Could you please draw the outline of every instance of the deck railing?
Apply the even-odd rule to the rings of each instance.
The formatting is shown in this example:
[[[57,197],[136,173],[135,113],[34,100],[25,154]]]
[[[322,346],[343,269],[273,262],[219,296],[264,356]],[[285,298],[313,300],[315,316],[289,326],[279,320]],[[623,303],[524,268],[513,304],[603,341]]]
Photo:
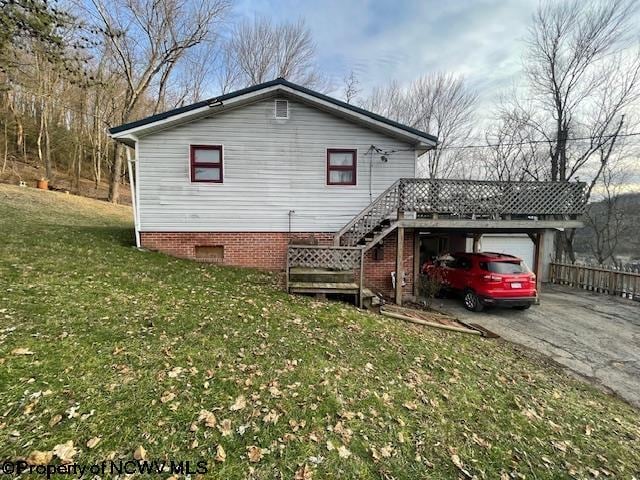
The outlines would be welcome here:
[[[640,272],[629,269],[619,269],[555,262],[551,262],[550,279],[552,283],[579,288],[590,291],[612,295],[630,299],[640,301]]]
[[[332,270],[349,270],[360,266],[361,260],[361,248],[355,247],[332,246],[289,245],[288,252],[287,266],[290,268],[298,267],[309,268],[322,268]]]
[[[441,215],[451,218],[466,219],[489,218],[493,219],[554,217],[558,216],[564,218],[576,217],[584,213],[586,204],[586,184],[581,182],[508,182],[492,181],[403,178],[394,183],[341,230],[337,235],[341,245],[354,246],[383,221],[395,219],[398,211],[405,212],[413,212],[419,215]]]
[[[584,213],[586,184],[571,182],[509,182],[491,181],[422,179],[412,178],[399,181],[400,202],[399,209],[408,212],[450,214],[462,217],[515,215],[522,216],[557,215],[579,215]]]

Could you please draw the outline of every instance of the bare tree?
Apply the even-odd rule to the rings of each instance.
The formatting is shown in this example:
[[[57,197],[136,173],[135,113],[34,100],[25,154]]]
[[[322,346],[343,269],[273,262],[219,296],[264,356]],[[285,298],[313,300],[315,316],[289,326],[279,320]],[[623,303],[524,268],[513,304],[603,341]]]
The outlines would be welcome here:
[[[255,18],[252,22],[246,21],[236,26],[226,47],[226,65],[222,75],[225,80],[223,84],[235,83],[239,86],[246,86],[261,83],[278,77],[282,77],[299,84],[316,88],[324,83],[315,64],[316,48],[309,30],[302,20],[292,23],[275,24],[266,18]]]
[[[499,107],[496,117],[488,126],[485,133],[486,147],[478,150],[477,154],[484,164],[484,177],[501,181],[545,181],[550,179],[546,154],[546,146],[538,140],[537,132],[531,123],[532,114],[530,109],[508,99],[503,99]]]
[[[449,177],[455,174],[460,175],[462,161],[467,157],[465,149],[455,148],[466,145],[473,131],[475,109],[477,102],[477,94],[466,85],[464,79],[450,74],[436,73],[423,76],[404,88],[394,81],[385,87],[374,89],[371,95],[363,102],[363,106],[378,113],[434,135],[438,137],[438,146],[421,156],[418,161],[418,175],[432,178],[441,177]]]
[[[184,57],[187,51],[205,41],[213,41],[215,37],[215,27],[223,18],[229,7],[227,0],[211,0],[204,2],[189,2],[185,0],[162,0],[150,2],[143,0],[90,0],[94,8],[91,13],[104,35],[104,40],[109,46],[115,68],[125,79],[126,87],[123,95],[119,117],[113,120],[119,123],[126,123],[132,119],[146,93],[153,88],[156,92],[156,101],[152,109],[158,109],[165,95],[169,80],[176,66]],[[109,191],[109,201],[118,202],[120,181],[122,174],[122,159],[120,149],[116,146],[113,157]]]
[[[359,86],[360,83],[353,70],[343,80],[344,84],[343,89],[343,96],[346,103],[350,104],[360,94],[361,90]]]
[[[640,55],[632,52],[638,40],[633,34],[636,4],[633,0],[564,0],[559,2],[547,1],[540,6],[534,16],[528,39],[525,64],[530,96],[536,112],[530,119],[530,124],[537,132],[538,138],[547,142],[550,176],[552,181],[567,181],[590,175],[590,193],[603,171],[616,146],[616,138],[623,128],[623,114],[639,101]],[[574,230],[567,230],[559,235],[557,255],[566,254],[571,260],[575,260],[573,249]],[[594,163],[599,163],[600,168],[592,168]],[[573,138],[587,138],[584,142]]]

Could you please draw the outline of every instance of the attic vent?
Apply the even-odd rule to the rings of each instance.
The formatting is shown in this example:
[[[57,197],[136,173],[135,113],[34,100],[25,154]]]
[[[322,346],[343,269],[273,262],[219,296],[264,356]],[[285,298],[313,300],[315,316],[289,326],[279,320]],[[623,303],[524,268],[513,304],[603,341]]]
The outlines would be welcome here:
[[[288,101],[286,100],[275,100],[275,118],[278,119],[287,119],[289,116],[288,105]]]

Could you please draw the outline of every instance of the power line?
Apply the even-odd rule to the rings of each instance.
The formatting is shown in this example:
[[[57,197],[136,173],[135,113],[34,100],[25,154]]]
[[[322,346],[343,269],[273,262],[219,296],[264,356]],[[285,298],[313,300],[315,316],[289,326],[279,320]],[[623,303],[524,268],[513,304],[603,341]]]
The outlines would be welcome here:
[[[505,146],[519,146],[537,144],[548,144],[553,142],[546,140],[526,140],[528,141],[516,142],[512,142],[496,144],[459,145],[457,146],[453,145],[440,148],[440,150],[457,149],[486,148]],[[634,132],[630,133],[597,137],[596,136],[567,138],[566,141],[578,141],[593,140],[618,138],[640,136],[640,132]]]

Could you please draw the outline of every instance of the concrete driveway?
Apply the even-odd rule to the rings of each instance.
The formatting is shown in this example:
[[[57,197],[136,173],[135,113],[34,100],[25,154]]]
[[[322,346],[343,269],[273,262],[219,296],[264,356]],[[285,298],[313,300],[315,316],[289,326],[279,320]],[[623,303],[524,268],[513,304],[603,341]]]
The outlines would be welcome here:
[[[493,309],[479,314],[465,310],[460,299],[435,300],[434,306],[450,313],[465,321],[478,324],[496,333],[506,340],[528,347],[550,357],[557,362],[584,377],[611,390],[635,406],[640,408],[640,303],[585,291],[555,286],[544,287],[540,304],[526,311],[519,311],[508,309]]]

